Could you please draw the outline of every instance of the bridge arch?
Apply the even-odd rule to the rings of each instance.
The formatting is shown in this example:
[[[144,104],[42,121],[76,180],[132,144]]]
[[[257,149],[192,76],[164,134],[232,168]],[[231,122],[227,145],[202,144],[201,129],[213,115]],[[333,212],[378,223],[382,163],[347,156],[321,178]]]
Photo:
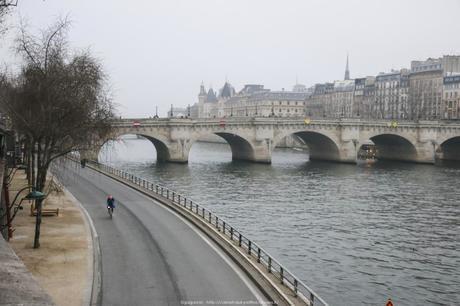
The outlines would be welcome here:
[[[258,161],[257,160],[255,152],[255,149],[253,145],[249,140],[242,136],[232,132],[228,131],[220,131],[216,132],[211,132],[207,134],[201,134],[197,137],[194,138],[190,145],[189,150],[194,143],[202,139],[206,139],[207,136],[212,135],[216,135],[223,139],[230,146],[232,154],[232,160]]]
[[[330,136],[323,133],[317,131],[307,130],[301,130],[292,132],[280,134],[279,136],[275,137],[272,148],[273,150],[282,140],[282,139],[288,136],[294,135],[300,138],[308,146],[309,152],[309,156],[311,160],[318,160],[341,161],[340,148],[336,141]]]
[[[446,139],[439,145],[440,152],[441,154],[437,156],[441,159],[446,160],[460,161],[460,136],[457,136]]]
[[[118,133],[111,138],[106,140],[99,148],[97,152],[95,152],[95,156],[97,157],[105,144],[107,144],[109,141],[118,139],[123,136],[128,135],[132,135],[141,136],[146,139],[150,141],[154,146],[157,154],[157,161],[169,161],[171,156],[170,152],[170,148],[168,146],[168,142],[160,137],[162,136],[157,137],[157,136],[154,137],[145,133],[134,131],[129,131],[123,132]]]
[[[377,151],[377,159],[386,160],[411,161],[412,162],[417,161],[417,148],[411,141],[404,137],[400,135],[389,133],[384,133],[380,134],[376,134],[368,138],[375,144]]]

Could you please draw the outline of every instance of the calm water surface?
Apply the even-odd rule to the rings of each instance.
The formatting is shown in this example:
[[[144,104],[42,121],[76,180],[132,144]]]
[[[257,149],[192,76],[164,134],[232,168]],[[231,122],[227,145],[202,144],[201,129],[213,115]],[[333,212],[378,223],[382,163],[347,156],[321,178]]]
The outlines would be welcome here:
[[[133,139],[107,146],[100,156],[101,160],[173,189],[203,205],[221,216],[269,252],[327,301],[331,305],[383,305],[390,296],[397,305],[460,305],[460,165],[435,166],[399,163],[377,163],[371,166],[361,166],[331,163],[309,162],[306,152],[276,149],[271,165],[232,162],[229,145],[198,143],[192,147],[188,164],[156,163],[156,154],[153,146],[149,141]]]

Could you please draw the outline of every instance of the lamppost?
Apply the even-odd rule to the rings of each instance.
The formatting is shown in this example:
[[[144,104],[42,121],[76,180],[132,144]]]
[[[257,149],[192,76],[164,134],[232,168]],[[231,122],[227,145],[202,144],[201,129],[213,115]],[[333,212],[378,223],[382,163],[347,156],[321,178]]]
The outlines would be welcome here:
[[[12,221],[15,217],[18,211],[23,209],[22,205],[21,205],[24,200],[39,200],[40,203],[45,197],[45,196],[42,192],[36,191],[29,192],[25,197],[21,198],[18,204],[15,204],[19,196],[24,190],[33,188],[30,186],[26,186],[18,191],[12,203],[10,205],[8,194],[8,189],[6,185],[4,185],[5,194],[6,210],[7,223],[6,226],[8,229],[8,239],[12,238],[13,229],[12,228]],[[41,214],[39,219],[38,213],[37,209],[37,221],[41,223]],[[41,203],[36,207],[40,206],[40,213],[41,211]],[[11,209],[13,209],[13,212],[11,216]],[[3,230],[3,225],[0,229]],[[36,248],[35,245],[34,243],[34,248]]]

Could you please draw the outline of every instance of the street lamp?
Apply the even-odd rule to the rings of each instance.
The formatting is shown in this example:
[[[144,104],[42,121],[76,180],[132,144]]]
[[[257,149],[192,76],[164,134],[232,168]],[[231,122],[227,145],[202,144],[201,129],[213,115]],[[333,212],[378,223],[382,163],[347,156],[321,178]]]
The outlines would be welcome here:
[[[19,196],[24,190],[33,188],[31,186],[26,186],[19,190],[16,195],[12,203],[10,205],[9,202],[8,189],[5,193],[6,211],[7,223],[6,225],[8,229],[8,239],[12,238],[13,229],[11,223],[18,211],[24,209],[21,205],[24,200],[41,200],[45,198],[45,196],[42,192],[36,191],[29,192],[26,196],[21,199],[18,204],[15,204]],[[12,216],[11,211],[14,207],[13,214]],[[6,188],[8,187],[3,187]]]

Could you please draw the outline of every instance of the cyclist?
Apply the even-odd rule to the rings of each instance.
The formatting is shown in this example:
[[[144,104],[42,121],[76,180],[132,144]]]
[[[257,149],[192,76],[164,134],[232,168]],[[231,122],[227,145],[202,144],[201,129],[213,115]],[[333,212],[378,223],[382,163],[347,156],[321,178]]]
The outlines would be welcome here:
[[[111,212],[112,214],[115,207],[115,200],[112,195],[109,195],[107,199],[107,209],[111,210]]]

